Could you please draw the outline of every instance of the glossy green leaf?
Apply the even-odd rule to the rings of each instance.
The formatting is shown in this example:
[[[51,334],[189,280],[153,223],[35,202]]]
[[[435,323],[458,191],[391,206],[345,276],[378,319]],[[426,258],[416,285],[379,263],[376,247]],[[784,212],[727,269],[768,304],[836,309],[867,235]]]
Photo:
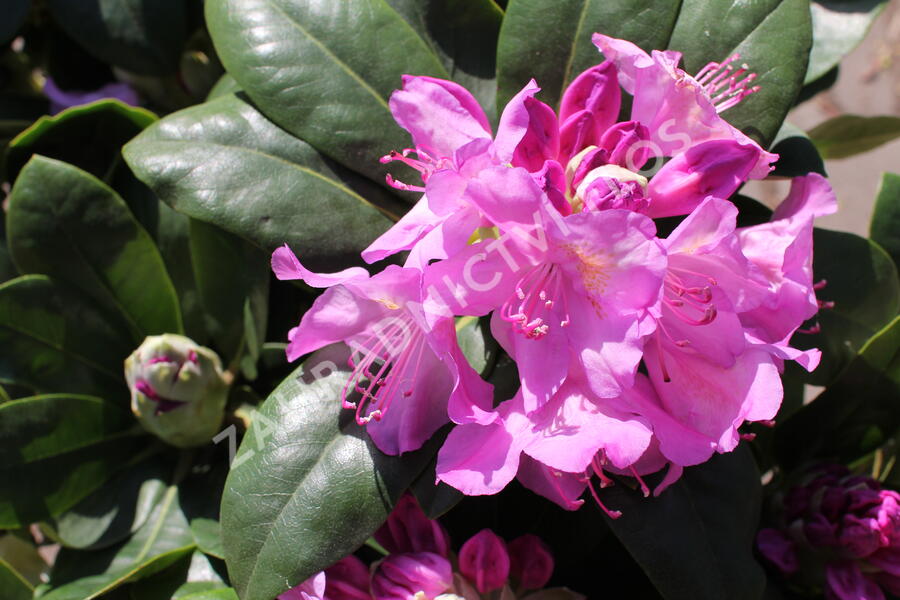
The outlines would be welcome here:
[[[60,553],[51,572],[50,583],[54,588],[42,598],[46,600],[92,600],[126,583],[139,580],[159,572],[182,558],[191,554],[195,548],[186,518],[180,509],[177,486],[168,488],[145,524],[127,541],[102,551],[88,552],[64,549]]]
[[[6,216],[4,211],[0,211],[0,284],[16,277],[18,272],[13,263],[8,249],[8,245],[6,241],[5,224]]]
[[[884,173],[881,184],[876,200],[870,228],[870,235],[871,239],[881,245],[892,257],[896,265],[900,268],[900,175],[893,173]]]
[[[7,235],[13,260],[21,272],[47,274],[83,290],[111,310],[116,310],[127,319],[133,339],[139,343],[147,335],[182,331],[181,316],[175,291],[159,253],[151,238],[138,224],[119,195],[88,173],[65,163],[35,155],[22,170],[10,194],[7,221]]]
[[[5,0],[3,9],[4,11],[3,19],[0,23],[0,44],[4,44],[11,40],[17,33],[19,29],[24,22],[28,14],[30,4],[30,0]]]
[[[103,61],[136,73],[151,75],[164,75],[176,72],[187,35],[187,6],[182,0],[46,0],[47,7],[59,26],[93,55]]]
[[[681,4],[680,0],[647,0],[625,1],[585,0],[557,0],[550,9],[544,0],[511,0],[502,23],[497,50],[498,112],[533,77],[542,89],[539,98],[552,106],[557,106],[564,90],[580,72],[602,61],[602,57],[591,41],[592,34],[597,32],[630,40],[648,52],[653,49],[664,49],[670,37]]]
[[[408,134],[395,124],[388,107],[388,99],[392,91],[400,87],[402,74],[448,76],[440,61],[404,19],[381,0],[223,0],[206,3],[207,23],[218,53],[227,70],[268,118],[345,166],[382,181],[386,171],[377,159],[391,150],[409,146]]]
[[[802,348],[820,348],[823,353],[820,365],[809,377],[809,382],[818,385],[827,385],[850,363],[867,340],[891,321],[900,312],[900,285],[895,264],[883,249],[871,241],[849,233],[817,229],[814,232],[814,281],[826,280],[827,285],[816,293],[820,300],[834,303],[834,308],[820,310],[815,319],[821,325],[821,332],[813,335],[795,335],[791,343]]]
[[[127,409],[118,407],[95,397],[61,394],[54,394],[16,400],[0,405],[0,522],[0,528],[14,528],[61,514],[96,489],[127,463],[146,441],[134,431],[134,421]]]
[[[683,0],[668,47],[684,53],[684,67],[688,73],[695,73],[710,61],[721,62],[736,53],[758,76],[754,83],[760,86],[760,91],[747,97],[737,106],[722,113],[727,120],[764,144],[768,144],[775,136],[801,88],[806,71],[812,40],[809,0],[758,0],[751,2],[740,0]]]
[[[638,490],[631,490],[620,484],[598,491],[607,508],[623,512],[620,518],[606,521],[666,600],[758,600],[762,595],[766,580],[763,570],[754,558],[754,542],[758,525],[761,497],[759,474],[749,449],[744,443],[731,453],[715,456],[703,465],[686,469],[682,479],[654,498],[644,498]]]
[[[93,549],[104,548],[120,542],[128,537],[145,523],[166,489],[171,470],[159,461],[151,459],[134,466],[119,474],[50,523],[53,537],[66,547],[77,549]]]
[[[228,466],[224,456],[219,456],[218,461],[202,465],[200,469],[201,474],[193,476],[181,483],[180,488],[182,509],[189,522],[192,535],[199,550],[208,555],[220,559],[224,559],[224,551],[222,543],[221,528],[219,521],[222,492],[228,472]],[[222,448],[221,453],[225,453],[228,448]]]
[[[878,448],[900,428],[900,331],[900,316],[870,339],[837,380],[809,404],[804,407],[776,429],[776,447],[781,464],[787,469],[796,468],[805,462],[822,460],[850,462]]]
[[[869,117],[854,115],[840,115],[818,125],[807,133],[815,144],[824,158],[844,158],[871,150],[900,137],[900,117],[888,116]]]
[[[10,181],[14,181],[19,172],[32,155],[39,154],[73,164],[99,178],[107,181],[124,144],[157,119],[154,114],[144,109],[127,105],[117,100],[107,99],[73,107],[53,116],[43,116],[15,138],[10,144],[5,157],[6,175]]]
[[[27,540],[20,537],[22,531],[14,532],[6,532],[0,536],[0,560],[5,562],[14,570],[29,584],[37,587],[42,581],[42,575],[47,571],[47,564],[38,551],[36,544],[29,536]]]
[[[243,600],[269,600],[359,547],[386,518],[394,502],[425,466],[436,448],[428,448],[399,457],[387,457],[377,450],[363,430],[355,422],[352,412],[341,408],[340,394],[348,376],[346,365],[348,349],[336,344],[314,354],[273,392],[256,414],[233,463],[226,485],[222,505],[222,528],[224,545],[231,579]]]
[[[150,577],[142,579],[127,586],[130,600],[158,600],[165,598],[175,600],[193,594],[227,588],[225,582],[208,557],[197,550],[182,558],[162,571]]]
[[[809,83],[821,77],[838,64],[842,58],[857,46],[865,36],[873,22],[887,3],[887,0],[812,0],[811,7],[813,34],[813,44],[808,68],[805,78],[805,83]]]
[[[240,357],[241,353],[249,353],[257,356],[265,333],[269,284],[270,258],[266,253],[242,239],[213,225],[192,219],[190,226],[191,255],[200,302],[203,309],[207,327],[218,351],[227,366]],[[252,316],[252,332],[245,332],[244,315],[246,305]]]
[[[233,588],[226,588],[199,592],[186,595],[180,597],[179,600],[239,600],[237,594]]]
[[[156,243],[176,291],[180,306],[186,335],[201,345],[206,345],[208,341],[208,333],[206,329],[206,318],[202,306],[192,263],[190,235],[190,218],[176,211],[164,203],[157,200],[159,220],[156,235]]]
[[[776,177],[794,177],[801,176],[814,172],[823,175],[827,175],[823,160],[814,144],[802,130],[790,123],[785,121],[772,143],[771,151],[780,155],[771,176]]]
[[[494,0],[388,0],[386,1],[408,22],[440,60],[451,79],[459,83],[473,94],[493,122],[496,97],[496,49],[503,13]]]
[[[17,383],[36,390],[96,394],[124,406],[128,397],[121,364],[133,349],[129,340],[123,338],[107,316],[95,308],[88,297],[55,284],[48,277],[31,275],[15,279],[0,286],[0,345],[4,350],[0,359],[0,379]]]
[[[174,114],[152,126],[125,147],[125,157],[140,179],[154,189],[161,199],[180,212],[238,235],[269,251],[288,242],[310,268],[335,269],[359,262],[359,252],[390,226],[397,215],[389,212],[395,205],[390,195],[371,183],[324,158],[313,148],[270,122],[242,98],[231,95]]]
[[[90,173],[120,193],[141,225],[154,236],[159,222],[159,201],[133,175],[122,160],[120,147],[157,119],[154,114],[144,109],[130,106],[117,100],[105,99],[88,104],[72,107],[54,116],[43,116],[10,142],[5,159],[5,177],[13,182],[22,168],[33,155],[38,154],[74,165]]]
[[[6,600],[31,600],[34,592],[33,586],[6,561],[0,559],[0,595]]]
[[[219,97],[239,92],[241,90],[240,86],[234,78],[229,73],[223,74],[210,91],[206,99],[207,101],[215,99]]]

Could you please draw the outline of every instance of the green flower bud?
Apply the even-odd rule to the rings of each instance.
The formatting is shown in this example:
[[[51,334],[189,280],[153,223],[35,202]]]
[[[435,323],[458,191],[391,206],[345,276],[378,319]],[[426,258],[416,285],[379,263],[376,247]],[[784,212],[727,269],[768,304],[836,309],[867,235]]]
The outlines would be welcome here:
[[[212,350],[198,345],[187,337],[172,334],[149,336],[125,361],[125,375],[131,394],[131,408],[144,428],[169,444],[184,448],[207,444],[219,430],[223,418],[228,388],[219,357]]]

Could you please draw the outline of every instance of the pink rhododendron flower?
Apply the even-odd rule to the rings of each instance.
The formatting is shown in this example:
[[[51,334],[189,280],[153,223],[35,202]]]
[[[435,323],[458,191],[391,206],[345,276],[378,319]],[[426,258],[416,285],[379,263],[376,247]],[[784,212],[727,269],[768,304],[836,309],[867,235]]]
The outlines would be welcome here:
[[[326,576],[324,572],[320,572],[305,581],[278,596],[278,600],[325,600]]]
[[[410,494],[405,494],[397,503],[385,523],[374,535],[377,542],[388,551],[393,553],[410,552],[431,552],[445,557],[449,556],[450,541],[447,532],[439,522],[428,518],[422,510],[415,498]]]
[[[369,568],[359,559],[350,554],[325,570],[326,581],[325,600],[370,600],[372,596],[369,592],[370,582],[370,575]]]
[[[554,568],[554,559],[548,547],[539,537],[531,534],[525,534],[509,543],[507,547],[510,559],[510,573],[513,578],[517,579],[523,589],[539,589],[544,587],[552,575]]]
[[[795,576],[802,572],[808,578],[822,577],[824,566],[824,581],[818,580],[830,600],[884,599],[886,591],[895,595],[900,591],[900,493],[882,488],[881,484],[869,477],[852,475],[844,466],[829,465],[810,472],[801,484],[790,489],[784,498],[779,527],[761,530],[756,540],[761,553],[786,576]]]
[[[357,422],[365,426],[378,447],[390,455],[418,449],[450,416],[461,421],[490,405],[490,386],[477,376],[460,352],[452,319],[438,319],[427,324],[421,310],[421,271],[391,266],[372,278],[362,268],[351,268],[335,274],[321,275],[306,270],[286,246],[273,253],[272,266],[279,279],[301,279],[311,286],[328,288],[289,334],[288,359],[295,360],[306,353],[336,342],[346,342],[352,349],[350,364],[353,370],[342,392],[344,407],[355,409]]]

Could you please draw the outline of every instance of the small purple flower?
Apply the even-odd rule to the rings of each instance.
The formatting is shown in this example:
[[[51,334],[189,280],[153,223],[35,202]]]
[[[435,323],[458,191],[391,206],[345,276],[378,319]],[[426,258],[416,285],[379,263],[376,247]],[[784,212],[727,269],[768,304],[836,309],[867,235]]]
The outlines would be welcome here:
[[[139,106],[139,98],[137,93],[129,84],[121,82],[111,82],[95,90],[84,91],[80,90],[61,90],[51,77],[45,79],[44,92],[50,101],[50,112],[54,115],[68,108],[93,102],[104,99],[116,99],[133,106]]]

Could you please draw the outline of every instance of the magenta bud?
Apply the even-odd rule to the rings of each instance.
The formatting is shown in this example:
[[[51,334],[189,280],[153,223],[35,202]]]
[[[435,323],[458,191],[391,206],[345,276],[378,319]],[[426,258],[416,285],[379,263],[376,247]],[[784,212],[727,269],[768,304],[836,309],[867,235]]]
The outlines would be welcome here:
[[[545,160],[555,160],[559,152],[560,138],[556,115],[552,108],[532,97],[524,99],[524,106],[528,114],[529,122],[525,133],[514,152],[512,162],[514,166],[524,167],[531,172],[542,170]]]
[[[510,570],[510,559],[504,542],[495,533],[488,529],[484,529],[464,543],[459,553],[459,568],[461,573],[476,585],[479,592],[483,594],[502,587],[507,580]]]
[[[278,596],[276,600],[324,600],[325,596],[326,580],[326,576],[324,572],[320,572],[303,582]]]
[[[592,115],[594,128],[592,134],[595,139],[588,144],[594,144],[609,127],[618,120],[621,103],[621,93],[618,81],[616,68],[610,60],[587,69],[576,77],[564,92],[561,100],[559,122],[564,124],[572,116],[582,111],[587,111]]]
[[[554,570],[554,560],[548,546],[538,537],[531,534],[526,534],[512,541],[508,547],[510,562],[510,572],[512,577],[518,580],[523,589],[541,589],[547,584]]]
[[[445,529],[437,521],[429,519],[424,513],[415,499],[411,494],[406,494],[400,498],[384,525],[374,534],[375,540],[391,553],[431,552],[445,557],[449,555],[449,538]]]
[[[421,552],[390,555],[378,564],[372,576],[371,585],[372,596],[376,600],[432,600],[452,587],[452,570],[448,559],[433,553]]]
[[[325,570],[326,582],[325,597],[329,600],[370,600],[369,585],[370,576],[368,567],[360,560],[351,554]]]
[[[602,136],[599,143],[599,147],[605,149],[608,153],[608,162],[621,166],[632,171],[639,171],[649,159],[651,155],[650,133],[648,128],[637,121],[629,121],[614,124]]]
[[[687,214],[694,210],[706,197],[729,198],[747,178],[759,158],[760,150],[754,145],[719,139],[703,142],[674,157],[649,181],[648,194],[651,198],[651,209],[647,216],[654,218]]]
[[[768,528],[760,530],[757,536],[757,546],[762,555],[784,573],[789,574],[796,572],[799,566],[798,559],[793,541],[776,529]]]

